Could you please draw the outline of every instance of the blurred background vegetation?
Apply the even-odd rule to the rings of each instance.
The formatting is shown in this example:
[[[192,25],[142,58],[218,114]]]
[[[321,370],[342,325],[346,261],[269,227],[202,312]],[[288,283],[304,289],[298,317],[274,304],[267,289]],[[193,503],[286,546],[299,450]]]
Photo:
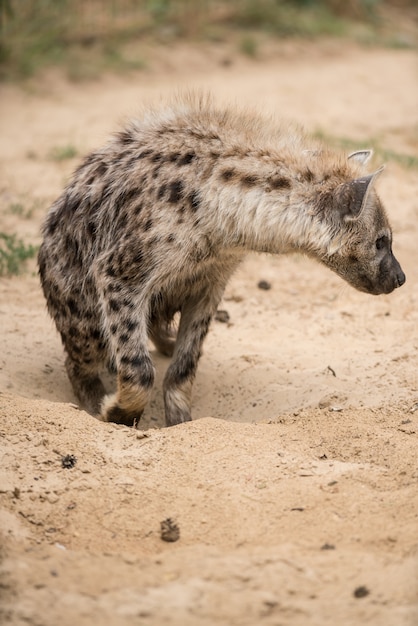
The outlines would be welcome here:
[[[404,24],[416,18],[417,0],[0,0],[0,79],[17,79],[31,76],[40,69],[55,65],[64,67],[71,78],[83,78],[105,69],[140,68],[147,64],[138,47],[145,42],[162,45],[180,40],[224,42],[235,41],[240,52],[255,57],[257,53],[258,36],[281,37],[314,37],[324,36],[351,37],[363,42],[396,46],[414,46],[413,35],[408,34],[408,28],[399,32],[393,26],[393,15],[404,15]]]

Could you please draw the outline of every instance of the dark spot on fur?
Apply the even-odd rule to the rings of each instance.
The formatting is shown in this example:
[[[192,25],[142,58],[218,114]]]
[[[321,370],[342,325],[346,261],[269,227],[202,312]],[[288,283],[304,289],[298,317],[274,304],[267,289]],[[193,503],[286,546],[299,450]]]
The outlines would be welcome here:
[[[148,157],[153,154],[152,150],[145,150],[138,154],[137,158],[139,159],[143,159]]]
[[[157,196],[158,199],[162,199],[164,196],[166,192],[167,188],[165,184],[163,184],[159,187],[158,191]]]
[[[195,212],[199,209],[200,203],[200,199],[199,194],[197,191],[193,191],[189,196],[189,201],[191,209]]]
[[[110,329],[110,331],[113,335],[117,333],[118,327],[118,325],[116,324],[111,324]]]
[[[127,224],[128,220],[128,216],[125,211],[122,213],[121,213],[117,222],[118,223],[118,227],[122,230],[124,230]]]
[[[127,319],[124,323],[125,327],[127,330],[127,331],[131,332],[137,328],[138,327],[138,323],[137,322],[133,320]]]
[[[117,214],[121,210],[123,206],[129,204],[133,199],[137,198],[140,193],[140,190],[136,188],[132,188],[128,190],[118,194],[114,201],[114,209]]]
[[[228,182],[232,180],[236,175],[236,171],[234,169],[230,168],[226,169],[221,172],[221,178],[224,182]]]
[[[150,159],[151,162],[156,163],[162,162],[164,159],[163,155],[159,153],[154,153]]]
[[[169,196],[168,201],[171,203],[175,203],[179,202],[183,195],[183,185],[182,181],[178,180],[170,183],[169,188]]]
[[[143,251],[138,250],[133,257],[133,262],[137,265],[138,265],[142,264],[144,260],[144,256],[142,252]]]
[[[127,308],[131,309],[135,308],[135,303],[129,298],[124,298],[122,301],[122,305]]]
[[[96,235],[96,225],[94,221],[90,220],[91,221],[88,221],[86,226],[87,232],[90,237],[90,238],[94,240]]]
[[[169,234],[171,235],[168,235],[166,240],[168,244],[169,243],[173,243],[175,240],[175,236],[173,234]]]
[[[274,177],[269,180],[270,185],[272,189],[287,189],[291,187],[291,183],[290,180],[284,177],[278,176],[279,177]]]
[[[137,378],[135,373],[124,372],[119,374],[120,379],[122,383],[128,384],[132,385],[135,384]]]
[[[241,178],[241,183],[246,187],[252,187],[256,185],[258,181],[258,180],[257,176],[253,175],[246,175],[242,177]]]
[[[79,308],[76,302],[73,298],[69,298],[67,301],[67,305],[70,311],[71,315],[76,316],[78,316],[80,312],[79,309]]]
[[[154,372],[152,366],[151,367],[140,372],[140,375],[139,379],[140,383],[143,387],[148,388],[152,386],[154,381]]]
[[[151,387],[154,381],[154,370],[149,357],[143,355],[138,355],[132,358],[123,355],[121,359],[121,364],[140,371],[131,373],[124,371],[123,376],[128,379],[127,382],[134,382],[138,381],[140,385],[146,388]]]
[[[152,228],[153,224],[153,220],[150,218],[145,222],[143,229],[145,230],[143,231],[148,231]]]
[[[133,208],[133,211],[136,216],[138,216],[141,212],[143,208],[143,205],[141,201],[140,203]]]
[[[96,176],[102,176],[106,173],[107,169],[107,164],[101,160],[100,160],[97,165],[97,167],[95,171]]]
[[[112,264],[109,263],[106,269],[106,274],[107,276],[112,278],[116,277],[116,273],[115,269]]]
[[[76,194],[73,195],[68,193],[67,194],[64,201],[65,203],[65,209],[69,212],[74,213],[79,207],[81,203],[82,205],[82,199]]]
[[[196,155],[193,151],[190,151],[179,158],[176,165],[181,166],[187,165],[189,164],[195,159]]]
[[[97,156],[95,152],[91,153],[85,157],[82,163],[79,167],[78,170],[80,170],[83,168],[92,164],[96,161]]]
[[[118,137],[120,142],[124,145],[128,145],[132,143],[134,139],[130,130],[124,130],[119,133]]]
[[[128,334],[124,333],[120,335],[119,339],[121,343],[127,343],[129,341],[130,337]]]
[[[94,329],[91,333],[91,337],[96,341],[102,337],[102,334],[100,330],[98,329]]]
[[[175,385],[180,385],[193,376],[196,370],[197,360],[189,354],[185,354],[177,363],[176,371],[173,374],[173,381]]]
[[[110,299],[109,302],[109,307],[111,311],[115,312],[119,312],[121,307],[119,301],[118,301],[114,299]]]
[[[308,182],[312,182],[315,178],[314,174],[308,167],[302,174],[303,178]]]

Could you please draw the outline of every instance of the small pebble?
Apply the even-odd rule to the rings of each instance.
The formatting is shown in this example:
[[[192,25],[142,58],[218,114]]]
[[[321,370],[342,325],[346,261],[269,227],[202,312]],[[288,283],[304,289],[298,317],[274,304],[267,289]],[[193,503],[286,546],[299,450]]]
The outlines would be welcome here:
[[[354,590],[353,594],[355,598],[362,598],[367,596],[370,592],[366,586],[359,586]]]
[[[225,310],[218,310],[215,314],[214,318],[215,318],[216,321],[223,323],[227,323],[230,321],[230,317],[229,313]]]
[[[271,288],[271,283],[265,280],[260,280],[257,285],[258,288],[262,290],[270,290]]]
[[[173,542],[177,541],[180,537],[180,531],[178,526],[172,518],[167,518],[161,522],[160,526],[161,538],[164,541],[169,542]]]
[[[70,455],[66,455],[61,458],[61,464],[63,468],[70,469],[74,467],[77,461],[77,459],[75,455],[69,454]]]

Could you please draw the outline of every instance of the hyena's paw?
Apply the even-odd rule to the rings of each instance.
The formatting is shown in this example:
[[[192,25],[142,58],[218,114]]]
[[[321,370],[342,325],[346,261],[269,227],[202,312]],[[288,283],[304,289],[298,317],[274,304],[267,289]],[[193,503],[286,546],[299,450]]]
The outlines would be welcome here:
[[[124,408],[118,401],[117,394],[113,394],[105,397],[102,403],[100,414],[103,421],[107,422],[111,422],[128,426],[132,426],[138,422],[143,412],[143,408],[142,410]]]
[[[105,388],[98,374],[85,371],[81,365],[75,362],[67,356],[65,364],[68,376],[74,392],[80,403],[81,407],[93,416],[99,415],[102,402],[106,393]]]
[[[191,421],[191,413],[190,409],[191,403],[191,393],[192,381],[189,380],[177,386],[172,385],[165,383],[164,395],[166,424],[168,426],[172,426]]]

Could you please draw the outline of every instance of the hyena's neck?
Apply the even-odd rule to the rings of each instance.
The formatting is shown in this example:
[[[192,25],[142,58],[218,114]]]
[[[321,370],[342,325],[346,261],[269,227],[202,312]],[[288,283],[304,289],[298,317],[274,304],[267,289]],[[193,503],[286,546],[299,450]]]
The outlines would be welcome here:
[[[315,218],[312,209],[314,202],[314,190],[305,190],[302,194],[288,178],[277,178],[273,182],[277,187],[281,185],[281,189],[271,189],[267,180],[249,188],[242,189],[242,184],[221,185],[210,195],[214,210],[209,212],[213,219],[212,232],[221,233],[222,245],[228,248],[239,248],[250,251],[275,253],[280,254],[300,251],[316,256],[326,249],[330,236],[328,226]]]

